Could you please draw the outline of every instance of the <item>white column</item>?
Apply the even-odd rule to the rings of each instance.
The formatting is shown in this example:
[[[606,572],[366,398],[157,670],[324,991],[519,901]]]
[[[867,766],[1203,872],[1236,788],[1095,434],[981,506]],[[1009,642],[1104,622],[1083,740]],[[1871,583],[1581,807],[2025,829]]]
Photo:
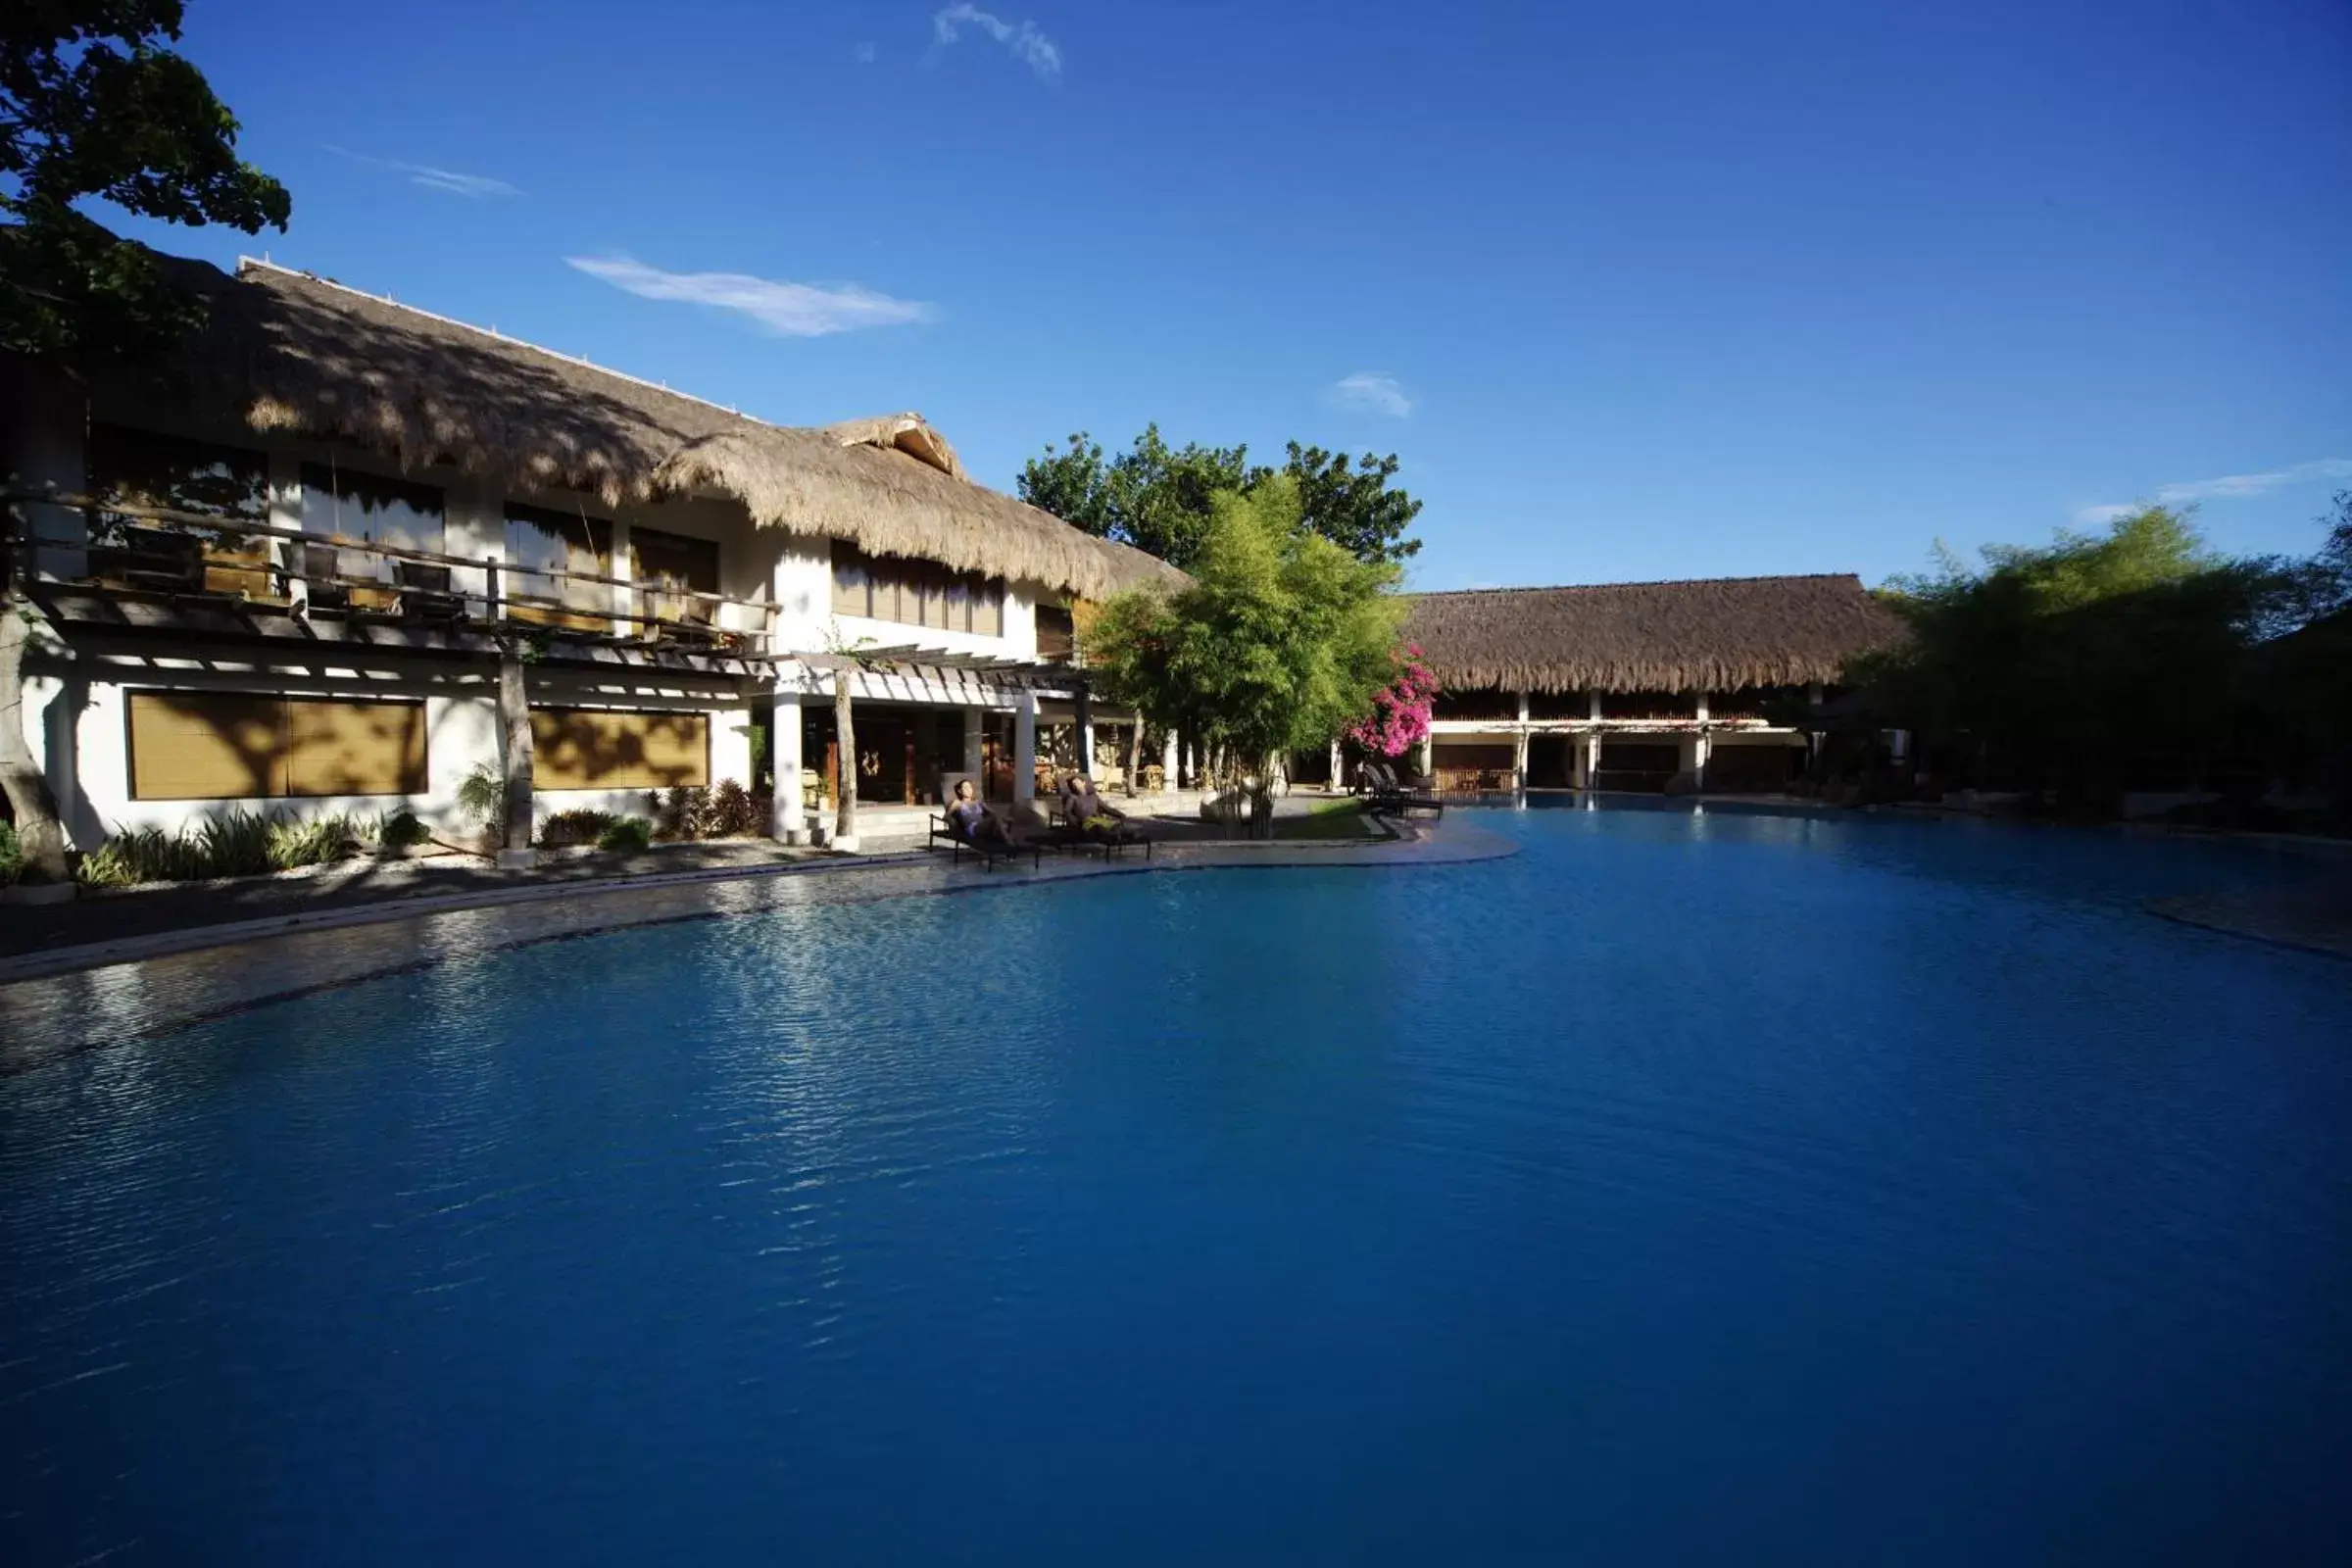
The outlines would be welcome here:
[[[1517,694],[1517,728],[1514,738],[1514,791],[1522,794],[1527,788],[1529,769],[1531,705],[1529,693],[1523,690]]]
[[[623,583],[631,579],[629,544],[630,525],[625,519],[616,516],[612,525],[610,575]],[[634,591],[625,585],[611,588],[612,612],[616,616],[633,615],[639,612]],[[643,637],[649,629],[632,620],[616,619],[612,623],[614,635],[625,637]]]
[[[1427,778],[1434,772],[1434,743],[1431,737],[1425,735],[1416,747],[1416,772],[1420,777]]]
[[[1584,739],[1582,756],[1583,787],[1589,790],[1596,787],[1594,780],[1600,769],[1601,752],[1601,734],[1596,731],[1587,732]]]
[[[775,780],[771,834],[778,842],[795,845],[808,842],[807,810],[802,793],[803,750],[803,718],[801,695],[797,689],[789,689],[781,675],[775,682],[775,719],[770,741]]]
[[[1589,717],[1592,721],[1598,722],[1602,717],[1602,701],[1601,694],[1596,690],[1589,692]]]
[[[1337,794],[1343,791],[1343,752],[1340,740],[1336,738],[1329,745],[1329,771],[1327,777],[1327,792]]]
[[[1014,745],[1012,798],[1016,804],[1033,801],[1035,792],[1036,728],[1037,704],[1034,692],[1023,691],[1019,699],[1014,717]]]
[[[1179,775],[1180,760],[1178,735],[1172,726],[1163,735],[1162,764],[1163,768],[1163,789],[1171,792],[1180,788],[1181,782]]]
[[[1094,740],[1095,734],[1091,704],[1091,693],[1082,686],[1074,695],[1073,704],[1075,742],[1078,770],[1092,778],[1096,770]]]

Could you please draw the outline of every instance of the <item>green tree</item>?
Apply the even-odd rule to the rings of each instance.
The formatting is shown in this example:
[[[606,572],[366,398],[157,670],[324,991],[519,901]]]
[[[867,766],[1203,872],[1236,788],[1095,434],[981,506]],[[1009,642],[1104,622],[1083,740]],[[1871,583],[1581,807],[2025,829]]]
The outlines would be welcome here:
[[[0,17],[0,347],[56,369],[80,372],[101,365],[148,363],[203,321],[201,305],[172,288],[152,252],[113,234],[76,205],[97,198],[137,216],[193,225],[223,223],[247,232],[287,222],[291,202],[283,186],[234,157],[236,122],[193,66],[164,45],[179,36],[182,9],[177,0],[12,0]],[[67,876],[64,841],[45,783],[32,760],[23,730],[22,660],[31,623],[16,599],[13,573],[0,594],[0,776],[32,872],[53,881]]]
[[[0,27],[0,347],[76,368],[154,354],[202,323],[201,306],[172,287],[150,251],[114,235],[77,206],[94,197],[137,216],[189,225],[223,224],[249,233],[288,223],[291,198],[281,184],[235,157],[236,122],[194,66],[166,46],[179,37],[183,9],[178,0],[15,0]]]
[[[1171,446],[1153,422],[1123,452],[1111,457],[1085,431],[1071,434],[1065,450],[1048,442],[1044,454],[1025,464],[1017,484],[1022,499],[1091,533],[1135,546],[1189,570],[1207,539],[1212,497],[1222,491],[1249,490],[1281,472],[1294,481],[1304,525],[1366,563],[1399,563],[1418,551],[1420,542],[1402,537],[1423,503],[1391,484],[1399,466],[1396,456],[1351,458],[1292,441],[1281,469],[1250,464],[1247,447]]]
[[[2272,561],[2230,561],[2210,554],[2185,515],[2154,506],[2118,518],[2104,536],[2062,533],[2049,547],[1992,547],[1978,569],[1946,557],[1936,574],[1889,583],[1886,597],[1911,626],[1907,645],[1860,662],[1854,672],[1873,710],[1971,759],[1973,771],[2053,795],[2061,808],[2095,813],[2110,809],[2136,759],[2158,752],[2187,757],[2201,765],[2237,749],[2249,710],[2249,653],[2296,591],[2294,572]]]
[[[1423,503],[1400,488],[1390,488],[1400,463],[1395,453],[1379,459],[1368,453],[1356,460],[1292,441],[1284,468],[1298,484],[1301,510],[1307,526],[1362,561],[1401,563],[1420,551],[1420,540],[1404,538],[1404,531],[1423,509]]]
[[[1216,491],[1189,587],[1171,595],[1141,589],[1106,601],[1088,640],[1088,663],[1107,697],[1137,707],[1156,723],[1183,725],[1253,782],[1247,787],[1252,820],[1261,831],[1270,825],[1271,802],[1264,785],[1281,754],[1321,747],[1366,713],[1395,671],[1393,656],[1404,603],[1393,593],[1398,570],[1387,563],[1361,561],[1304,525],[1297,482],[1278,474],[1249,488]]]

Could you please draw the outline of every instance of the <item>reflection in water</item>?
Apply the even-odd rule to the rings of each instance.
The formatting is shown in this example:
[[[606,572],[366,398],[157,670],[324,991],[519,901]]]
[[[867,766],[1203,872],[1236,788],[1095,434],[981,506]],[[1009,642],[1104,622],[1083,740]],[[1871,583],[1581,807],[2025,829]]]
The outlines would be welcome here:
[[[1129,876],[944,899],[837,904],[778,882],[675,894],[681,923],[507,950],[543,913],[485,911],[51,982],[11,1020],[122,1038],[0,1079],[0,1496],[15,1561],[71,1562],[138,1544],[171,1560],[1218,1560],[2319,1561],[2352,1524],[2334,1470],[2352,1426],[2352,1317],[2342,1240],[2352,1219],[2352,993],[2340,965],[2163,925],[2137,911],[2144,893],[2277,876],[2274,861],[2198,845],[1710,810],[1482,812],[1527,846],[1515,859],[1398,872]],[[253,962],[331,975],[360,949],[405,972],[141,1040],[141,1029]]]

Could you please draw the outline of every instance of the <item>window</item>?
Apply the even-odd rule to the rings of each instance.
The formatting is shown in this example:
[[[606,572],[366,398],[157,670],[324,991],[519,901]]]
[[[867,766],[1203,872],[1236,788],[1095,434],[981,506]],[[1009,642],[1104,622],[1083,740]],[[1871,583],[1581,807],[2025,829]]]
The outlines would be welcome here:
[[[685,537],[648,528],[631,527],[629,534],[630,578],[644,589],[658,590],[641,593],[638,613],[653,619],[709,623],[715,620],[715,604],[692,597],[691,593],[713,594],[719,593],[719,550],[716,541]]]
[[[1035,611],[1037,651],[1039,659],[1051,662],[1067,662],[1075,656],[1075,632],[1073,612],[1068,606],[1041,605]]]
[[[832,552],[833,584],[832,607],[835,613],[943,630],[1000,637],[1004,634],[1004,581],[971,572],[958,572],[938,564],[892,557],[874,558],[848,544],[836,542]]]
[[[270,521],[266,459],[259,453],[98,422],[90,429],[87,464],[91,492],[102,501],[265,525]],[[99,525],[97,575],[134,583],[171,571],[173,556],[185,552],[190,571],[200,569],[205,590],[266,598],[274,592],[274,544],[269,537],[205,531],[190,524],[104,514]],[[172,535],[185,534],[202,541],[194,547]]]
[[[673,786],[706,787],[709,783],[709,715],[698,713],[550,709],[532,710],[534,788],[549,790],[585,789],[656,789]]]
[[[92,492],[101,500],[267,525],[270,514],[266,459],[260,453],[97,422],[89,433],[88,467]]]
[[[248,694],[244,693],[131,692],[126,716],[134,800],[295,798],[423,793],[427,785],[424,709],[420,703],[356,702]]]
[[[304,464],[301,469],[302,530],[323,542],[304,547],[303,574],[318,588],[319,579],[333,577],[395,581],[399,575],[391,559],[355,546],[373,546],[439,554],[444,549],[444,505],[439,488],[344,470],[335,466]],[[362,589],[353,598],[361,608],[373,608]]]
[[[610,584],[546,575],[556,570],[611,577],[611,523],[582,514],[510,503],[505,510],[505,560],[515,568],[501,585],[515,619],[601,632],[610,627],[613,599]]]

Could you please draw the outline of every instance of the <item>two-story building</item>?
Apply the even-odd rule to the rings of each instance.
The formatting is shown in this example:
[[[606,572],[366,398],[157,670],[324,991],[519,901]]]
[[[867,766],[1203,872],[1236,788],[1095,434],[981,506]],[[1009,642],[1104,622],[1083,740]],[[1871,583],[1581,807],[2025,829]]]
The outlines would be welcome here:
[[[1810,740],[1804,712],[1819,706],[1848,661],[1900,639],[1903,625],[1849,574],[1474,590],[1417,595],[1404,629],[1441,684],[1422,766],[1447,791],[1458,793],[1552,788],[1655,791],[1677,780],[1718,792],[1779,791],[1801,769]]]
[[[516,749],[513,725],[526,721],[538,815],[580,806],[641,812],[647,791],[774,777],[776,833],[797,841],[810,824],[801,780],[854,767],[865,801],[928,803],[948,775],[974,774],[1001,800],[1029,796],[1040,704],[1087,711],[1066,637],[1071,603],[1180,575],[1150,556],[1092,536],[967,478],[947,440],[912,414],[818,428],[781,427],[646,381],[303,273],[248,260],[233,274],[176,260],[171,270],[209,301],[210,324],[163,374],[83,388],[0,364],[7,391],[0,467],[24,502],[15,569],[43,622],[27,662],[25,727],[77,848],[134,826],[174,828],[231,807],[303,814],[405,808],[454,828],[466,777]],[[846,671],[856,701],[856,758],[839,757],[831,719],[835,676]]]

